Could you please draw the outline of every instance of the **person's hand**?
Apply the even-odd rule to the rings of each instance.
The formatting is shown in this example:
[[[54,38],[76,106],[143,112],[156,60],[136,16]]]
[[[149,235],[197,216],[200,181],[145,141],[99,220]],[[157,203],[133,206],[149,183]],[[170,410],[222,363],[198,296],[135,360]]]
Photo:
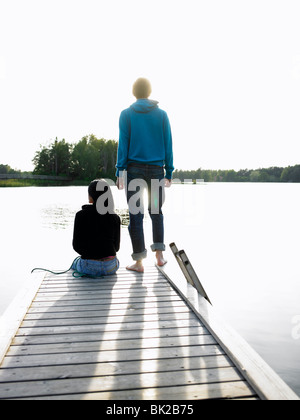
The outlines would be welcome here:
[[[172,184],[172,180],[170,179],[165,179],[165,186],[166,188],[170,188]]]
[[[124,178],[122,177],[117,177],[117,180],[116,185],[119,190],[123,190],[124,188]]]

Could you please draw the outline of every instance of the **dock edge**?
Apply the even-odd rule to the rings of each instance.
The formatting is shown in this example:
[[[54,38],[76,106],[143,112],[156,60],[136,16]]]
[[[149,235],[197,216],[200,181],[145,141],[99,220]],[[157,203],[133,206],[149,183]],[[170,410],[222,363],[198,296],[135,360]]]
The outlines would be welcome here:
[[[213,336],[236,366],[248,383],[262,400],[300,400],[298,396],[262,358],[233,328],[226,324],[219,317],[214,309],[205,298],[201,296],[193,286],[187,282],[180,272],[180,269],[174,276],[172,271],[172,280],[168,272],[167,266],[162,267],[156,266],[160,271],[193,311]]]
[[[13,339],[21,324],[38,291],[45,276],[45,273],[38,272],[30,275],[24,282],[24,286],[13,300],[0,318],[0,367]]]

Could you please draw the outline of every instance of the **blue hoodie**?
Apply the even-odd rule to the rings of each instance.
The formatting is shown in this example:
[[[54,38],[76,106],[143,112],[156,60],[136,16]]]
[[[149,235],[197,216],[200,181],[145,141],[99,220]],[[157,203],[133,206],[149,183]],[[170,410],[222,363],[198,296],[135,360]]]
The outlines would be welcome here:
[[[120,171],[127,170],[127,165],[131,162],[142,163],[150,165],[165,166],[167,179],[172,179],[172,172],[174,171],[173,162],[172,137],[170,123],[166,112],[160,109],[157,101],[146,99],[139,99],[133,105],[121,112],[119,124],[120,133],[119,138],[118,155],[116,176],[119,176]]]

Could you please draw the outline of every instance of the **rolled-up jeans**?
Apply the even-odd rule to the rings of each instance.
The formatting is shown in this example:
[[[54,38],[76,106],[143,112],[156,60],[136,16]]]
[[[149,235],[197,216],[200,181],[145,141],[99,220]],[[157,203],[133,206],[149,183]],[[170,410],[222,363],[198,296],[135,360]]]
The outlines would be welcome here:
[[[144,231],[143,227],[144,213],[144,192],[147,188],[148,194],[148,211],[152,221],[153,244],[151,246],[152,251],[165,251],[164,238],[164,217],[162,211],[162,206],[164,202],[165,195],[164,186],[164,167],[142,164],[128,164],[127,173],[127,177],[126,190],[130,221],[129,225],[129,229],[133,250],[132,258],[136,261],[141,260],[147,257],[147,251],[145,247]]]

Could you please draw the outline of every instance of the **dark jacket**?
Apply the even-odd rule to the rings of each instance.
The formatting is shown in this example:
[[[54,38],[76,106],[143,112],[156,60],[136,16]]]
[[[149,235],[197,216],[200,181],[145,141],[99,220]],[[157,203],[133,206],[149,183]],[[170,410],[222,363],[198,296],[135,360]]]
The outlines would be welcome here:
[[[120,247],[120,234],[121,224],[119,216],[115,214],[109,214],[101,215],[98,213],[95,205],[84,205],[81,210],[76,214],[74,226],[73,245],[74,250],[84,259],[100,259],[116,255]]]

